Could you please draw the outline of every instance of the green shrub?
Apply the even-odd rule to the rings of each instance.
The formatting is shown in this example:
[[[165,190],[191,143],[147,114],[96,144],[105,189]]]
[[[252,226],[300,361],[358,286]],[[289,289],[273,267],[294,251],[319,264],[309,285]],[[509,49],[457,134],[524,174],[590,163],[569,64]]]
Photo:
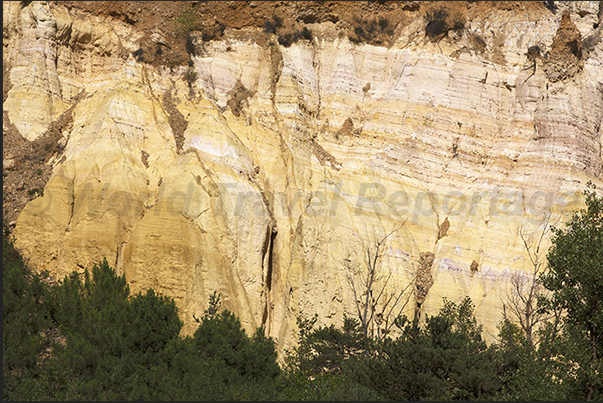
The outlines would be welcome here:
[[[307,40],[311,40],[312,38],[312,32],[306,27],[304,27],[301,32],[300,37],[303,39]]]
[[[464,16],[460,13],[456,13],[452,18],[452,29],[457,30],[461,30],[465,28],[466,21]]]
[[[276,34],[276,29],[277,27],[275,22],[269,19],[265,21],[264,26],[264,32],[268,34]]]
[[[383,17],[367,19],[355,17],[349,35],[348,35],[351,42],[356,43],[368,43],[368,44],[380,46],[388,43],[393,35],[395,27],[391,24],[387,18]]]
[[[298,36],[294,33],[289,32],[278,36],[278,43],[283,46],[285,47],[289,47],[298,40]]]
[[[195,55],[195,45],[192,36],[189,34],[187,34],[186,37],[185,50],[186,48],[187,53],[193,56]]]
[[[289,387],[281,376],[273,341],[259,327],[251,338],[245,334],[238,319],[228,311],[219,312],[219,298],[210,299],[210,307],[201,321],[194,338],[179,336],[182,325],[174,300],[157,294],[151,289],[132,296],[124,275],[119,276],[106,260],[81,274],[73,272],[57,284],[46,286],[39,275],[29,271],[18,251],[13,248],[8,227],[5,223],[3,242],[3,396],[4,400],[220,400],[274,400]]]
[[[175,20],[176,29],[177,35],[184,36],[193,31],[200,29],[200,24],[197,16],[194,9],[185,9],[183,8],[178,16]]]
[[[44,382],[43,373],[44,354],[52,343],[44,335],[52,325],[50,320],[45,302],[48,296],[48,289],[42,278],[47,274],[37,274],[30,271],[27,267],[20,253],[15,249],[8,225],[4,222],[3,247],[2,281],[3,293],[3,400],[48,400],[47,388]]]
[[[183,79],[191,86],[193,82],[197,80],[198,76],[197,72],[195,71],[194,67],[191,66],[187,68],[187,69],[183,75]]]
[[[273,17],[272,18],[275,23],[277,27],[281,27],[283,22],[283,18],[277,15],[273,15]]]
[[[283,20],[282,17],[281,17],[277,15],[273,15],[271,19],[267,19],[264,24],[264,31],[269,34],[276,34],[278,28],[282,27]]]
[[[378,23],[379,27],[383,30],[387,29],[389,25],[389,22],[387,18],[381,17],[380,17],[378,21]]]
[[[264,32],[268,34],[276,34],[278,38],[278,43],[285,47],[290,47],[294,43],[302,39],[307,40],[312,40],[312,32],[306,27],[296,30],[289,27],[283,27],[283,19],[277,15],[273,15],[271,19],[267,19],[264,23]]]
[[[310,377],[300,373],[295,373],[281,377],[278,381],[280,385],[276,385],[279,392],[277,396],[277,400],[284,401],[382,401],[387,400],[376,391],[360,384],[344,376],[327,373],[327,374],[320,373]]]
[[[460,13],[456,13],[451,17],[445,9],[441,8],[427,11],[424,18],[427,22],[425,29],[426,35],[433,41],[440,39],[451,30],[455,30],[459,31],[465,28],[466,21],[464,15]]]
[[[137,62],[143,62],[144,60],[143,56],[143,52],[144,52],[142,48],[140,48],[138,49],[132,53]]]
[[[28,195],[33,197],[42,196],[44,195],[44,193],[43,189],[39,188],[33,188],[29,190],[28,191]]]
[[[201,37],[202,41],[207,42],[211,40],[218,39],[222,36],[226,27],[222,23],[218,23],[218,24],[212,27],[208,27],[202,30],[202,32]]]
[[[446,10],[442,9],[432,10],[428,11],[425,15],[425,19],[427,20],[427,24],[425,28],[425,32],[432,40],[446,34],[450,29],[450,28],[447,22],[448,14]]]
[[[242,378],[256,380],[261,378],[278,376],[280,372],[280,368],[276,362],[277,356],[273,341],[265,336],[263,328],[259,327],[251,338],[247,336],[239,320],[234,314],[227,310],[217,313],[220,307],[219,297],[215,292],[210,301],[210,305],[203,318],[198,321],[200,325],[194,335],[194,345],[198,354],[217,365],[224,365],[229,368],[236,370]]]
[[[301,39],[312,40],[312,32],[305,27],[299,31],[280,33],[279,32],[278,39],[279,44],[285,47],[290,47],[294,43],[298,42]]]
[[[403,333],[398,337],[381,340],[364,337],[358,320],[346,318],[341,329],[331,326],[312,329],[317,319],[297,320],[300,331],[300,343],[287,357],[288,373],[305,374],[310,378],[323,374],[337,375],[374,393],[373,397],[380,396],[395,400],[463,400],[493,398],[500,389],[499,374],[496,358],[497,351],[488,347],[481,337],[482,327],[475,321],[473,304],[468,297],[459,304],[444,300],[444,306],[436,317],[427,317],[425,325],[420,328],[417,321],[410,322],[404,317],[397,318],[396,324]]]

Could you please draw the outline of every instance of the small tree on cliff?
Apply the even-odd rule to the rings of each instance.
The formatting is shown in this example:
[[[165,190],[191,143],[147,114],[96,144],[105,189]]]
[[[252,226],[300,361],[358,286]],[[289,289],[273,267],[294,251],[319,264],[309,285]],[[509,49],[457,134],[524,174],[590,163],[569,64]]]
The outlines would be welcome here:
[[[530,232],[526,224],[522,225],[519,230],[519,234],[529,258],[529,262],[532,268],[532,273],[526,276],[516,272],[510,279],[511,289],[503,306],[504,310],[504,323],[507,327],[510,323],[510,319],[507,315],[507,308],[512,318],[518,322],[521,329],[530,348],[534,347],[537,342],[534,337],[536,329],[544,322],[552,320],[552,325],[557,329],[560,319],[560,309],[554,310],[550,316],[538,308],[537,303],[539,298],[543,298],[547,291],[542,284],[542,278],[548,271],[548,266],[546,260],[546,252],[543,248],[543,242],[545,238],[551,232],[551,218],[548,214],[541,227],[541,231]],[[503,330],[509,337],[512,333],[509,329]]]
[[[354,274],[349,262],[346,262],[347,275],[354,297],[357,316],[365,338],[374,338],[381,340],[389,334],[395,322],[409,302],[411,293],[407,292],[415,282],[410,282],[406,287],[398,291],[388,293],[386,288],[392,275],[390,271],[387,275],[381,272],[379,262],[382,255],[382,249],[386,240],[393,234],[401,229],[405,223],[402,224],[389,233],[376,243],[374,249],[367,247],[364,266],[358,275]]]

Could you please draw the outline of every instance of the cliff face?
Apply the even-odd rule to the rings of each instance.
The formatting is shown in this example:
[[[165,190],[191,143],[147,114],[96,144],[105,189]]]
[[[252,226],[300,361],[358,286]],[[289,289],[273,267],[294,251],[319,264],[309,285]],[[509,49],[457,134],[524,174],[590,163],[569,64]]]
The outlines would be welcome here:
[[[318,314],[320,323],[341,323],[344,314],[355,315],[369,256],[378,253],[376,289],[397,295],[404,289],[405,314],[436,314],[444,297],[456,301],[469,294],[477,306],[476,315],[489,339],[496,334],[512,276],[528,276],[533,269],[520,233],[535,247],[544,223],[560,224],[582,205],[581,191],[588,180],[602,187],[603,49],[599,2],[552,3],[551,11],[540,3],[502,7],[460,2],[446,12],[465,23],[426,33],[427,15],[438,15],[435,4],[406,2],[391,8],[399,20],[387,43],[350,41],[342,26],[359,33],[334,9],[320,11],[323,18],[305,18],[313,37],[284,44],[258,26],[226,27],[214,41],[192,33],[191,66],[170,66],[145,62],[141,42],[168,43],[159,30],[150,35],[121,14],[102,15],[47,2],[3,2],[4,63],[10,82],[4,81],[4,157],[14,162],[4,170],[9,203],[19,203],[18,193],[29,185],[13,186],[28,158],[5,144],[19,134],[33,144],[43,138],[51,146],[38,148],[50,173],[42,195],[28,202],[19,214],[13,234],[33,265],[58,277],[90,266],[104,257],[125,275],[134,292],[150,287],[175,298],[189,334],[214,289],[223,294],[226,307],[236,312],[248,330],[263,324],[282,352],[294,342],[296,316]],[[308,12],[285,3],[280,7],[302,19]]]

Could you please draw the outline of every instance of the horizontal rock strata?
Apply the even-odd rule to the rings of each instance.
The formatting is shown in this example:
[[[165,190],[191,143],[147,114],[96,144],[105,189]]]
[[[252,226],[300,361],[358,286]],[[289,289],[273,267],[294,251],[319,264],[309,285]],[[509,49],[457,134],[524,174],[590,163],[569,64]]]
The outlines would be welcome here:
[[[424,35],[426,21],[410,10],[390,47],[351,42],[347,37],[334,35],[337,26],[331,21],[308,24],[314,36],[284,47],[273,34],[261,43],[254,39],[260,28],[225,29],[222,39],[203,42],[190,67],[154,67],[131,56],[141,36],[131,24],[100,16],[75,14],[59,4],[3,2],[6,62],[10,63],[11,88],[3,106],[12,124],[30,141],[38,137],[70,107],[72,124],[62,133],[66,147],[50,161],[54,171],[43,192],[21,211],[14,233],[18,244],[35,266],[60,277],[75,269],[80,271],[105,257],[126,277],[134,292],[150,287],[175,299],[189,335],[215,289],[223,294],[225,306],[238,314],[247,330],[263,324],[282,352],[294,344],[296,316],[318,314],[320,323],[342,323],[344,313],[353,316],[357,308],[350,279],[362,279],[368,257],[382,240],[377,266],[387,294],[407,289],[404,315],[434,315],[445,297],[456,302],[470,295],[488,340],[495,336],[512,275],[530,275],[532,268],[519,231],[532,235],[535,243],[546,222],[559,225],[584,204],[580,194],[589,179],[602,187],[603,47],[601,41],[574,55],[568,42],[580,40],[597,10],[585,6],[583,19],[574,8],[535,15],[499,10],[466,21],[464,28],[435,41]],[[567,74],[556,73],[555,63],[568,63]]]

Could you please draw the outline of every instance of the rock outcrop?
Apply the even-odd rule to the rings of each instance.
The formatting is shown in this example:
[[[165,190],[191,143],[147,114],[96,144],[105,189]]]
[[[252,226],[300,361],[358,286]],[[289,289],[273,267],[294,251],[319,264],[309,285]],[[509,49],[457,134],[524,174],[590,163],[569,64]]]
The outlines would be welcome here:
[[[42,195],[29,202],[20,214],[14,232],[17,244],[35,266],[58,277],[85,268],[106,257],[125,276],[135,292],[149,287],[175,298],[189,335],[215,289],[223,294],[225,306],[238,314],[247,330],[263,325],[283,352],[294,344],[296,316],[318,314],[321,323],[341,323],[344,314],[354,315],[356,305],[350,279],[361,277],[369,256],[382,241],[377,263],[387,294],[408,288],[405,315],[436,314],[444,297],[457,301],[468,295],[475,301],[477,320],[484,324],[487,338],[495,337],[511,275],[531,273],[528,256],[518,230],[537,234],[547,222],[559,225],[582,205],[581,191],[589,180],[602,187],[603,43],[592,40],[585,52],[579,38],[601,31],[586,23],[599,13],[591,1],[552,12],[542,6],[525,13],[502,9],[483,11],[447,32],[436,42],[425,36],[424,6],[405,6],[390,47],[353,42],[338,33],[337,18],[307,24],[313,36],[286,46],[260,28],[225,29],[220,39],[201,42],[190,66],[169,68],[146,63],[133,56],[143,35],[130,22],[75,11],[51,2],[3,2],[4,49],[12,86],[4,102],[5,115],[26,139],[35,140],[68,110],[71,122],[61,130],[64,146],[48,162],[54,169]]]

